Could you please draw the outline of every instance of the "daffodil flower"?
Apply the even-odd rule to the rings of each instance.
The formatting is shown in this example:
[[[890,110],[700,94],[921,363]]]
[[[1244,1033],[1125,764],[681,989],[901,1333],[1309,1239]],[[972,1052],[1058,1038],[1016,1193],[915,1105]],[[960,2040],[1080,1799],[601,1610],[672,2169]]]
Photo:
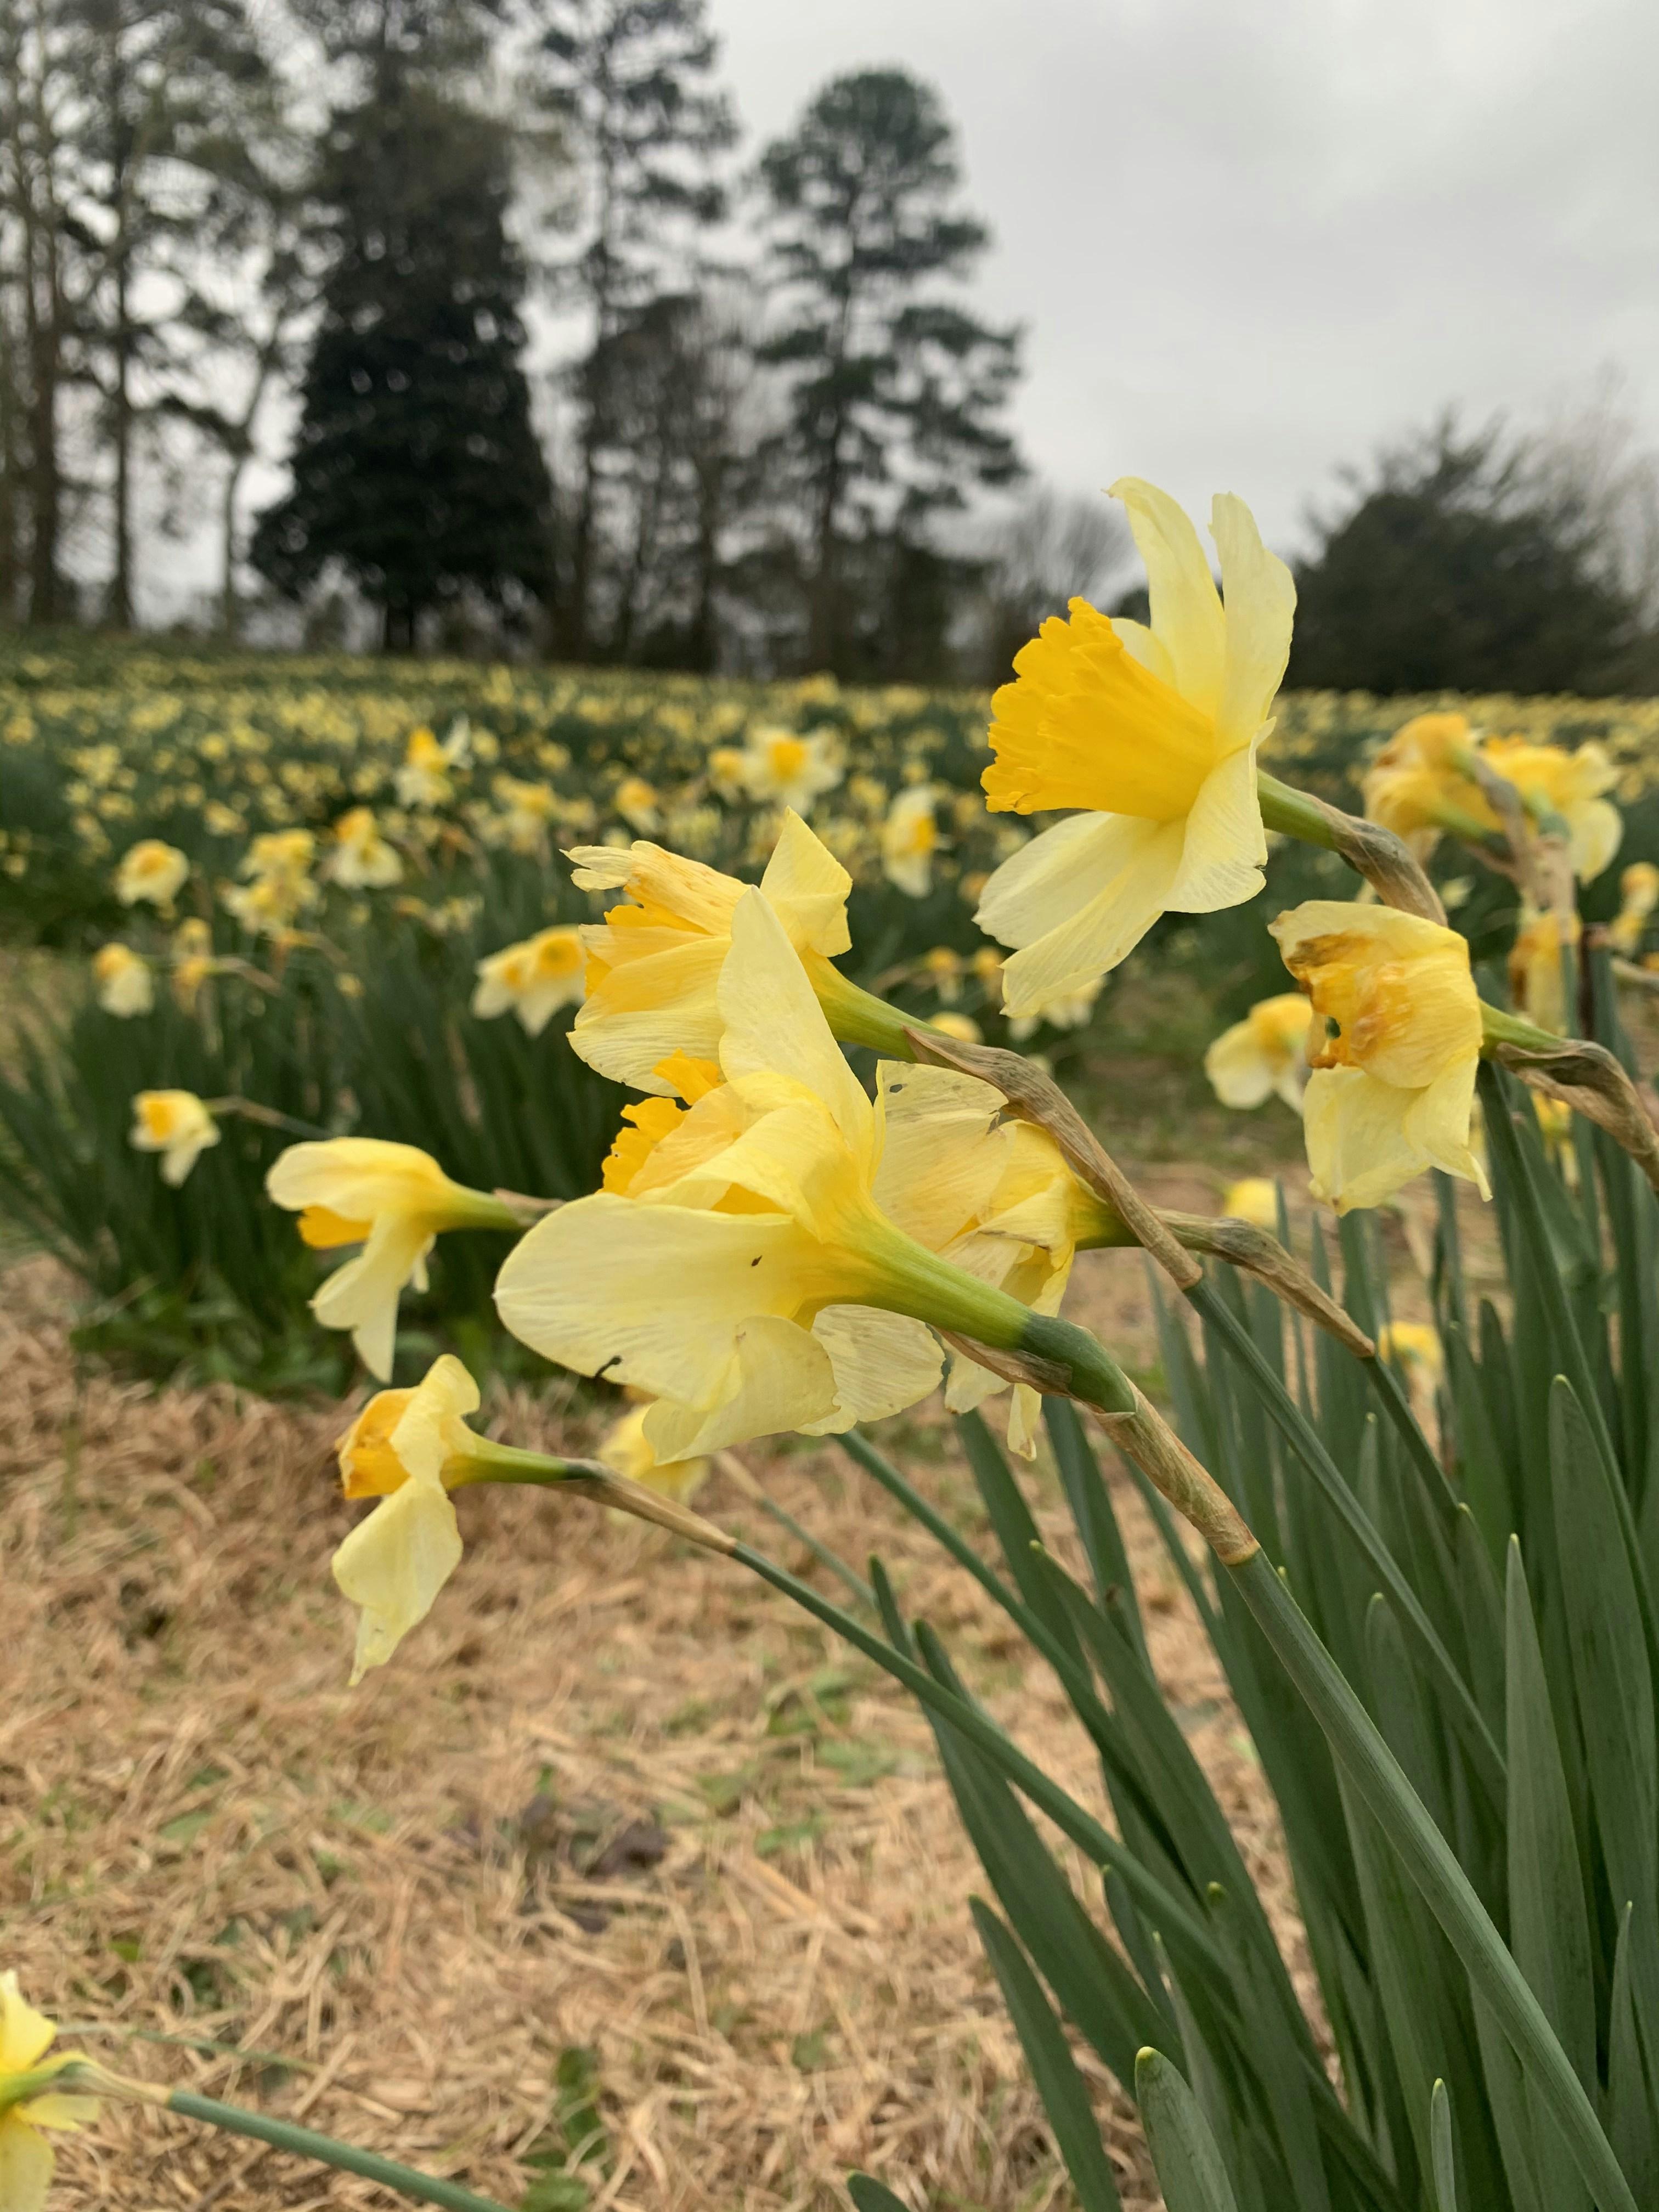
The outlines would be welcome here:
[[[1465,715],[1437,713],[1412,718],[1382,749],[1362,780],[1363,801],[1367,817],[1402,836],[1420,859],[1426,859],[1443,830],[1475,842],[1498,835],[1505,826],[1475,772],[1482,765],[1510,781],[1534,818],[1555,817],[1565,829],[1574,875],[1589,882],[1609,866],[1623,837],[1622,817],[1604,794],[1617,780],[1617,771],[1603,747],[1590,742],[1571,751],[1518,736],[1476,738]]]
[[[1309,1003],[1300,993],[1288,993],[1256,1002],[1243,1018],[1223,1032],[1206,1050],[1204,1069],[1220,1103],[1232,1109],[1252,1109],[1274,1094],[1299,1113],[1308,1070],[1307,1042],[1310,1022]]]
[[[583,999],[586,955],[580,930],[572,926],[553,926],[477,963],[477,982],[471,1003],[474,1016],[489,1019],[511,1009],[529,1036],[539,1036],[556,1012]]]
[[[333,1556],[332,1576],[344,1595],[361,1609],[351,1682],[389,1659],[404,1637],[424,1617],[463,1556],[462,1540],[449,1490],[483,1472],[484,1443],[465,1422],[481,1403],[477,1385],[460,1361],[447,1354],[435,1361],[418,1387],[377,1392],[336,1445],[343,1492],[349,1499],[376,1496],[383,1501],[347,1535]]]
[[[843,774],[833,732],[801,735],[785,728],[763,725],[752,728],[747,735],[738,772],[749,796],[758,802],[778,804],[805,817],[816,799],[840,784]]]
[[[658,1458],[644,1430],[650,1406],[643,1402],[629,1408],[609,1430],[596,1452],[600,1462],[622,1476],[678,1504],[687,1504],[706,1481],[711,1462],[706,1455],[665,1462]]]
[[[1431,1164],[1474,1182],[1488,1195],[1485,1175],[1469,1146],[1470,1124],[1483,1024],[1465,939],[1449,929],[1390,908],[1316,900],[1282,915],[1270,926],[1288,968],[1309,996],[1327,1034],[1313,1054],[1304,1105],[1304,1131],[1314,1194],[1342,1212],[1376,1205]]]
[[[1515,939],[1507,962],[1510,996],[1516,1010],[1539,1028],[1563,1036],[1568,1030],[1568,969],[1565,961],[1577,951],[1582,932],[1577,916],[1537,912],[1523,901]]]
[[[149,965],[142,957],[118,940],[101,946],[92,960],[92,969],[98,1006],[105,1012],[123,1019],[149,1012],[154,1006],[154,986]]]
[[[1650,862],[1637,861],[1626,867],[1620,877],[1621,904],[1618,914],[1607,929],[1608,939],[1614,950],[1632,957],[1639,950],[1649,919],[1659,905],[1659,867]]]
[[[895,799],[882,826],[880,840],[883,872],[887,879],[911,897],[924,898],[932,888],[933,857],[939,841],[936,817],[937,793],[926,784],[903,789]]]
[[[570,854],[580,888],[624,891],[601,924],[584,928],[587,996],[571,1032],[572,1048],[594,1069],[635,1088],[666,1095],[668,1087],[654,1071],[677,1049],[708,1060],[717,1054],[722,1024],[717,986],[730,947],[732,918],[747,888],[734,878],[645,842],[626,848],[579,847]],[[759,887],[779,915],[791,943],[812,962],[814,977],[829,989],[842,983],[829,960],[851,948],[845,909],[852,878],[798,815],[789,812]]]
[[[1239,1219],[1277,1235],[1279,1225],[1278,1194],[1275,1184],[1266,1177],[1254,1176],[1239,1179],[1229,1186],[1224,1196],[1221,1211],[1224,1216]],[[1307,1003],[1301,1001],[1304,1030],[1307,1018]]]
[[[426,1288],[426,1259],[442,1231],[471,1227],[517,1230],[519,1220],[499,1199],[453,1182],[426,1152],[409,1146],[372,1139],[343,1138],[291,1146],[276,1159],[267,1176],[266,1192],[276,1204],[301,1213],[300,1233],[307,1244],[321,1250],[362,1243],[362,1253],[331,1273],[310,1303],[323,1326],[351,1330],[356,1351],[371,1372],[384,1382],[391,1376],[398,1300],[405,1285]]]
[[[328,872],[333,881],[343,889],[386,888],[401,882],[404,866],[397,851],[381,833],[372,809],[365,805],[350,810],[333,825],[334,847],[328,861]]]
[[[52,2090],[52,2077],[81,2063],[73,2052],[46,2057],[56,2033],[54,2023],[28,2004],[21,1992],[15,1971],[0,1972],[0,2207],[6,2212],[40,2212],[46,2203],[56,2157],[44,2130],[74,2131],[98,2117],[95,2099]]]
[[[1623,836],[1623,817],[1604,794],[1617,780],[1617,771],[1603,746],[1591,742],[1570,750],[1516,737],[1486,738],[1480,746],[1481,760],[1513,784],[1532,811],[1558,817],[1565,824],[1573,875],[1586,883],[1599,876],[1613,860]]]
[[[1124,502],[1148,573],[1152,626],[1103,616],[1081,599],[1070,602],[1070,622],[1052,617],[1015,659],[1015,681],[995,693],[990,742],[997,758],[982,778],[990,809],[1028,813],[1077,809],[1006,860],[986,884],[976,917],[988,933],[1017,950],[1005,969],[1005,1001],[1011,1015],[1028,1015],[1118,965],[1164,911],[1206,912],[1243,902],[1261,888],[1267,848],[1256,786],[1256,756],[1288,656],[1295,592],[1288,569],[1264,548],[1249,509],[1235,496],[1218,495],[1212,512],[1226,596],[1224,611],[1192,523],[1168,496],[1139,479],[1123,478],[1112,489]]]
[[[131,1101],[135,1120],[130,1140],[136,1150],[160,1152],[161,1180],[175,1188],[184,1182],[203,1151],[221,1142],[222,1133],[204,1102],[197,1095],[183,1089],[139,1091]]]
[[[744,891],[729,916],[730,951],[718,980],[721,1083],[682,1113],[671,1108],[626,1182],[568,1206],[532,1229],[501,1267],[496,1305],[511,1332],[547,1358],[652,1395],[643,1432],[660,1460],[683,1460],[780,1429],[830,1434],[913,1405],[935,1387],[942,1363],[925,1322],[994,1345],[1030,1347],[1037,1319],[1018,1303],[930,1252],[883,1212],[874,1187],[882,1151],[882,1120],[843,1059],[781,920],[761,889]]]
[[[145,839],[134,845],[124,854],[116,873],[115,888],[117,897],[125,906],[145,902],[163,909],[169,908],[191,873],[189,860],[182,851],[158,839]]]

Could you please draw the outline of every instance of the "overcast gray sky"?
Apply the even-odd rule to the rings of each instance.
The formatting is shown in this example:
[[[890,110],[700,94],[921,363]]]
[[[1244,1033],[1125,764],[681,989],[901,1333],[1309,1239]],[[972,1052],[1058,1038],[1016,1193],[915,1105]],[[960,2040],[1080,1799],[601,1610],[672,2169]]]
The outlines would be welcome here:
[[[1206,513],[1212,490],[1240,492],[1281,548],[1297,542],[1307,501],[1332,495],[1338,466],[1457,400],[1479,416],[1501,407],[1533,422],[1614,367],[1645,443],[1659,447],[1659,0],[710,0],[751,153],[832,73],[897,62],[937,84],[960,129],[969,198],[997,233],[977,289],[985,311],[1027,326],[1026,369],[1016,421],[1040,472],[1078,490],[1143,473]]]

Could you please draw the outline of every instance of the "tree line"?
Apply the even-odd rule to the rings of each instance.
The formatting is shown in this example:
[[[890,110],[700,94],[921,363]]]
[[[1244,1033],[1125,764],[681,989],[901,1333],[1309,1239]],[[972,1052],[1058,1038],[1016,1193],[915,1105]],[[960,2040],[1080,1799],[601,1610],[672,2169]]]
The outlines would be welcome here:
[[[0,623],[135,622],[141,560],[165,568],[173,537],[216,511],[219,629],[234,635],[256,592],[319,638],[353,605],[373,611],[387,647],[486,645],[587,661],[877,679],[997,678],[1035,624],[1076,591],[1112,604],[1127,547],[1109,507],[1031,487],[1006,417],[1020,367],[1020,333],[975,313],[969,288],[989,234],[965,202],[956,132],[935,91],[899,68],[855,70],[822,87],[787,132],[746,157],[702,0],[10,0],[0,15]],[[1651,473],[1581,431],[1545,441],[1447,420],[1352,477],[1336,513],[1310,519],[1292,680],[1371,690],[1652,688],[1659,550]],[[281,449],[289,487],[249,517],[249,466]],[[527,324],[557,340],[556,362],[530,362]]]

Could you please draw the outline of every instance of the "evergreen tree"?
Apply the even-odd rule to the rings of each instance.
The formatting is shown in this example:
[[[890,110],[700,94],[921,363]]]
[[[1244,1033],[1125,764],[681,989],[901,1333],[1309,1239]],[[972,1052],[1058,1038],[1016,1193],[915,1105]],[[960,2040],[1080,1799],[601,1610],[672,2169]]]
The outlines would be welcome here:
[[[575,404],[574,477],[562,570],[557,627],[563,649],[574,659],[630,651],[645,581],[638,563],[656,528],[656,508],[670,477],[692,466],[689,455],[665,453],[664,434],[687,416],[675,407],[645,430],[651,453],[641,455],[638,404],[641,385],[672,364],[696,334],[697,237],[726,213],[726,195],[712,166],[737,137],[729,102],[711,82],[718,49],[706,26],[704,0],[531,0],[540,29],[540,94],[575,166],[581,192],[571,250],[550,265],[555,301],[584,314],[586,342],[569,378]]]
[[[332,119],[317,186],[333,248],[316,337],[301,383],[301,420],[291,459],[292,491],[259,519],[251,552],[254,566],[284,593],[298,597],[335,562],[382,611],[386,648],[413,648],[422,613],[472,591],[510,615],[547,590],[551,524],[550,485],[520,362],[524,269],[504,228],[511,182],[508,139],[500,126],[439,88],[400,9],[368,7],[356,51],[370,64],[368,95]]]
[[[902,70],[885,69],[840,76],[820,91],[792,134],[768,147],[760,166],[777,320],[760,355],[787,382],[788,422],[770,457],[806,514],[799,550],[808,664],[844,675],[928,672],[942,659],[951,604],[974,568],[941,550],[933,526],[939,516],[963,508],[972,487],[1008,484],[1022,471],[1013,441],[999,418],[1018,372],[1018,335],[975,319],[941,283],[966,276],[988,240],[985,226],[954,206],[960,179],[953,131],[933,91]]]
[[[1384,695],[1429,691],[1597,692],[1619,685],[1636,629],[1632,601],[1613,572],[1594,505],[1574,482],[1498,426],[1465,436],[1449,416],[1431,431],[1381,457],[1370,483],[1356,482],[1349,511],[1321,527],[1318,550],[1297,568],[1297,625],[1287,680],[1297,686],[1364,690]]]

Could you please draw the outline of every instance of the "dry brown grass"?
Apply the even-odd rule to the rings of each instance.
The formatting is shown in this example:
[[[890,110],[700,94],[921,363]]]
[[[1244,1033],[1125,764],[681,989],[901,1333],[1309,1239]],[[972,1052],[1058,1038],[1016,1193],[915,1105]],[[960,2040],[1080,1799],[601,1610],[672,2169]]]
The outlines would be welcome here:
[[[516,2203],[531,2176],[521,2160],[554,2114],[560,2053],[593,2050],[610,2148],[589,2212],[844,2206],[842,2177],[866,2164],[912,2203],[1031,2211],[1070,2199],[964,1907],[977,1879],[919,1717],[900,1691],[742,1573],[646,1530],[523,1492],[468,1493],[463,1569],[393,1666],[348,1691],[349,1616],[327,1579],[327,1555],[349,1522],[327,1459],[339,1409],[283,1410],[218,1390],[165,1393],[73,1370],[60,1282],[36,1262],[3,1280],[0,1439],[8,1690],[0,1709],[1,1950],[28,1992],[117,2066],[297,2117]],[[749,1456],[776,1497],[846,1558],[882,1552],[908,1606],[941,1627],[971,1680],[1034,1753],[1103,1814],[1099,1782],[1056,1687],[979,1595],[832,1445]],[[152,2112],[111,2108],[94,2130],[62,2148],[56,2204],[131,2212],[385,2204],[381,2191]],[[1154,1537],[1126,1511],[1160,1674],[1295,1949],[1287,1892],[1255,1764]],[[1082,1306],[1132,1358],[1152,1355],[1139,1261],[1101,1255]],[[925,1486],[970,1529],[981,1524],[939,1427],[915,1421],[904,1443]],[[1086,2056],[1127,2206],[1155,2204],[1127,2107]],[[492,1407],[502,1433],[586,1447],[593,1418],[517,1400]],[[701,1503],[810,1572],[787,1538],[718,1477]],[[1069,1550],[1055,1486],[1039,1471],[1027,1486],[1046,1536]],[[1204,1202],[1170,1176],[1165,1202]]]

